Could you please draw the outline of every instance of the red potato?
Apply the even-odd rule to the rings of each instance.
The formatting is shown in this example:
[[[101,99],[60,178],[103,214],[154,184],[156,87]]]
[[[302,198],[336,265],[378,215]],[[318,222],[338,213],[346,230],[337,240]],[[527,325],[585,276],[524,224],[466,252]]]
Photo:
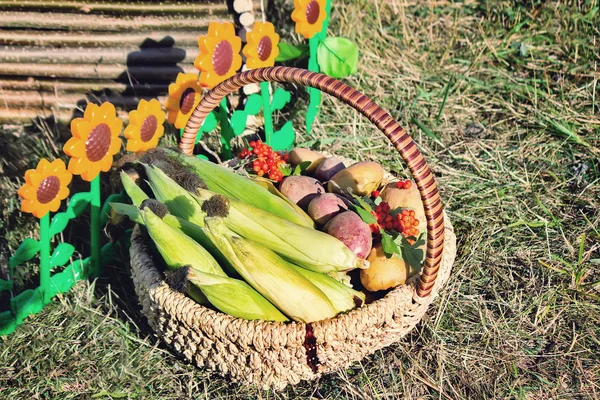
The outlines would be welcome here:
[[[357,214],[351,211],[346,211],[339,214],[330,220],[324,228],[326,232],[341,241],[359,257],[366,260],[372,247],[372,237],[370,228]]]
[[[326,224],[331,218],[344,211],[348,210],[348,208],[342,199],[337,195],[330,193],[325,193],[314,198],[310,203],[308,207],[308,213],[314,221],[321,225]]]
[[[319,195],[325,193],[325,190],[319,181],[313,178],[305,176],[290,176],[285,178],[281,184],[279,189],[281,193],[294,203],[305,210],[313,199]]]
[[[345,168],[343,161],[336,157],[329,157],[322,161],[316,169],[314,174],[315,178],[322,182],[329,181],[336,173]]]

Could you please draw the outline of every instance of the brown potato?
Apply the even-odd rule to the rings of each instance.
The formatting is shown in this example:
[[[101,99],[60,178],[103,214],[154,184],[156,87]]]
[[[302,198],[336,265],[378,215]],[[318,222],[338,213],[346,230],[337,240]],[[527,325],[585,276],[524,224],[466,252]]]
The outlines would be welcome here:
[[[332,177],[328,185],[328,191],[337,193],[341,190],[346,191],[352,191],[353,194],[363,196],[367,195],[378,188],[383,180],[384,172],[383,168],[377,163],[368,161],[362,161],[354,164],[347,168],[341,170]]]
[[[345,166],[342,160],[338,158],[334,157],[328,157],[320,163],[320,164],[316,169],[314,174],[315,178],[322,182],[329,181],[336,173],[345,168]]]
[[[326,232],[340,240],[360,258],[364,259],[368,255],[372,245],[372,237],[369,225],[362,221],[359,215],[351,211],[346,211],[337,215],[330,220],[324,228]]]
[[[409,265],[397,255],[393,254],[391,258],[387,258],[380,243],[372,249],[367,259],[370,263],[369,268],[360,270],[360,278],[361,282],[365,288],[370,291],[375,291],[386,290],[404,284],[410,275],[411,271]]]
[[[313,178],[305,176],[289,176],[282,181],[279,190],[284,195],[291,201],[303,209],[306,210],[311,200],[321,194],[325,193],[325,190],[319,181]]]
[[[331,218],[344,211],[348,210],[348,208],[344,202],[338,195],[330,193],[325,193],[314,198],[310,203],[308,207],[308,213],[314,221],[321,225],[326,224]]]
[[[424,209],[417,186],[413,183],[410,189],[398,189],[396,182],[387,184],[380,194],[382,201],[387,202],[391,210],[398,208],[405,208],[415,210],[415,217],[419,222],[418,228],[421,232],[426,229],[426,222]]]
[[[310,161],[311,163],[306,170],[307,173],[311,173],[315,171],[321,163],[321,162],[325,160],[326,156],[318,152],[311,150],[307,148],[295,148],[287,155],[289,156],[288,161],[294,167],[304,162]]]

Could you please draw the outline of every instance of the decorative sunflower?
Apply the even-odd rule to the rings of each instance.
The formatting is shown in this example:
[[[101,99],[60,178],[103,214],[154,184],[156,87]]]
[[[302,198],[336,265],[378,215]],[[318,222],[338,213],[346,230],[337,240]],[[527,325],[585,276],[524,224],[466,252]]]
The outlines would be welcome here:
[[[164,129],[165,113],[162,111],[160,101],[153,99],[149,101],[141,100],[138,105],[137,110],[134,110],[129,113],[129,125],[125,128],[124,135],[128,140],[126,150],[132,152],[142,152],[156,147],[160,138],[164,133]]]
[[[246,65],[249,68],[256,68],[269,67],[274,65],[275,59],[279,54],[279,50],[278,45],[280,37],[275,31],[273,23],[268,22],[255,22],[252,32],[248,32],[246,36],[248,42],[243,49],[243,55],[247,58]]]
[[[54,212],[58,210],[60,204],[69,194],[68,186],[72,179],[72,174],[67,171],[65,164],[62,160],[58,159],[50,162],[46,159],[41,159],[35,169],[27,170],[24,177],[26,182],[18,191],[18,195],[23,199],[21,206],[21,210],[32,214],[38,218],[42,218],[50,211]]]
[[[165,107],[167,111],[167,118],[169,122],[179,129],[184,128],[193,111],[200,101],[202,89],[198,83],[198,78],[196,74],[192,73],[184,74],[179,72],[175,83],[169,85],[168,91],[169,95],[166,102]]]
[[[325,8],[326,4],[326,0],[294,0],[294,4],[295,8],[291,16],[296,23],[295,29],[297,33],[302,34],[307,39],[312,37],[321,30],[324,21],[326,17],[326,12]]]
[[[99,173],[108,171],[112,164],[114,155],[120,150],[121,144],[119,137],[122,127],[123,121],[117,117],[115,107],[110,103],[106,102],[99,106],[89,102],[82,118],[77,118],[71,121],[71,130],[73,137],[66,142],[63,151],[71,158],[68,165],[68,171],[75,175],[80,175],[85,181],[92,181]]]
[[[195,60],[194,65],[200,72],[200,85],[204,87],[212,88],[221,82],[234,75],[241,66],[242,61],[240,56],[241,44],[241,39],[235,35],[234,27],[232,23],[221,23],[211,22],[208,31],[208,35],[199,37],[198,41],[200,53]]]

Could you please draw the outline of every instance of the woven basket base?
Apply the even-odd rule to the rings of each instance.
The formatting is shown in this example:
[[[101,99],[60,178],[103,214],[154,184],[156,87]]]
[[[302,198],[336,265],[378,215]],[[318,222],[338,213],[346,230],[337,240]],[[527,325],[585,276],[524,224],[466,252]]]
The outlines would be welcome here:
[[[443,257],[432,295],[424,298],[416,297],[415,279],[393,290],[382,299],[334,318],[307,325],[300,323],[277,323],[237,319],[225,314],[203,307],[184,295],[170,289],[164,281],[161,272],[157,269],[140,229],[136,227],[133,232],[130,251],[133,282],[144,314],[159,337],[186,359],[200,367],[206,367],[238,382],[279,390],[303,380],[309,380],[347,366],[399,340],[413,329],[423,316],[440,289],[448,279],[456,252],[456,240],[451,223],[445,214],[445,240]]]

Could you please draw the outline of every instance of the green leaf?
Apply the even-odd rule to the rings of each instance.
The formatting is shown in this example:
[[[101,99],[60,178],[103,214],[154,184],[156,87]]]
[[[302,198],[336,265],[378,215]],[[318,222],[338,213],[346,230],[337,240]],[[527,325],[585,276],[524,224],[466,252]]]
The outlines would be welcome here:
[[[90,192],[81,192],[74,195],[70,200],[69,205],[66,211],[70,218],[73,218],[81,215],[86,208],[90,202],[91,196]]]
[[[31,260],[40,250],[40,244],[38,241],[31,238],[26,238],[21,244],[15,252],[13,256],[9,260],[9,267],[13,268],[19,265],[24,262]]]
[[[272,102],[271,106],[273,111],[278,111],[282,109],[287,104],[288,104],[291,98],[291,93],[286,90],[282,88],[277,88],[274,93],[273,95]]]
[[[280,164],[278,167],[284,177],[292,175],[292,166],[288,164]]]
[[[252,94],[252,95],[248,97],[244,106],[244,108],[245,112],[249,115],[256,115],[261,111],[262,107],[262,98],[260,94]]]
[[[421,234],[414,244],[411,245],[405,237],[401,235],[399,235],[398,239],[401,239],[401,253],[403,260],[418,271],[420,271],[423,263],[425,252],[419,247],[425,244],[424,233]]]
[[[50,236],[53,236],[62,232],[66,227],[70,219],[69,215],[65,212],[61,212],[54,215],[51,221],[50,228]]]
[[[230,120],[230,124],[232,129],[235,136],[242,134],[246,128],[247,117],[247,113],[243,110],[236,110],[232,115]]]
[[[322,72],[334,78],[340,78],[348,76],[356,72],[358,63],[358,49],[355,44],[346,38],[336,37],[330,37],[319,43],[318,52],[318,63]]]
[[[376,218],[369,212],[364,209],[361,207],[355,207],[355,210],[359,215],[364,222],[368,224],[372,224],[377,222]]]
[[[204,133],[210,132],[214,130],[217,126],[218,121],[214,112],[214,111],[210,113],[209,113],[198,131],[195,141],[198,142],[203,139],[202,138]]]
[[[1,279],[0,280],[0,292],[10,290],[12,290],[13,286],[13,285],[12,281],[8,281]]]
[[[387,258],[391,258],[394,253],[400,255],[401,251],[397,244],[392,236],[382,229],[380,232],[381,234],[381,240],[382,248]]]
[[[303,162],[302,162],[296,166],[292,175],[300,175],[313,163],[310,161],[305,161]]]
[[[374,203],[377,207],[380,203],[381,205],[382,199],[382,198],[378,196],[378,198],[377,196],[374,200]]]
[[[271,145],[274,151],[291,150],[293,146],[295,138],[295,133],[293,128],[292,121],[287,121],[280,130],[274,133],[273,138]]]
[[[54,250],[51,256],[50,263],[50,267],[62,266],[68,262],[70,258],[73,254],[75,249],[74,246],[68,243],[60,243]]]
[[[275,59],[276,62],[280,62],[287,61],[299,58],[304,56],[308,54],[308,46],[304,44],[297,45],[297,46],[284,42],[280,42],[278,46],[279,48],[279,55]]]

